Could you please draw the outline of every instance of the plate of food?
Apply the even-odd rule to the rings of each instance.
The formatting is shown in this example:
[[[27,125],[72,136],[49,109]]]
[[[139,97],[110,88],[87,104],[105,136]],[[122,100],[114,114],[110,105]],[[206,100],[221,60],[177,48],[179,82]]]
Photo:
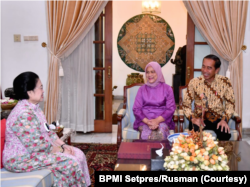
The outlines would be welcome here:
[[[181,134],[185,135],[186,136],[190,135],[186,132],[181,132],[183,133],[175,133],[168,136],[168,138],[169,142],[173,143],[176,138]]]

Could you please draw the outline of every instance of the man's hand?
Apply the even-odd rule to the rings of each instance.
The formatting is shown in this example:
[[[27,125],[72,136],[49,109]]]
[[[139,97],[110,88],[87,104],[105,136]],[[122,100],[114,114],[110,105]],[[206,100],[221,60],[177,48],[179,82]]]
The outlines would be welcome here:
[[[221,131],[222,133],[224,128],[225,128],[225,132],[230,133],[230,129],[226,121],[222,120],[217,124],[217,128],[218,130],[221,125]]]
[[[192,124],[194,124],[198,126],[202,125],[201,124],[201,118],[198,118],[192,117],[191,122],[192,120]]]

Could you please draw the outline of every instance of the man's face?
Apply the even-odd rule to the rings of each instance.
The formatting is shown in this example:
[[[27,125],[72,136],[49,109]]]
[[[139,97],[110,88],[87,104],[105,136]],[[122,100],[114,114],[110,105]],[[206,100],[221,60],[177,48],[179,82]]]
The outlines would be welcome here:
[[[202,75],[203,75],[205,80],[209,82],[212,82],[214,80],[215,76],[215,74],[219,72],[219,68],[215,69],[215,61],[211,59],[206,59],[206,57],[203,61],[202,67],[201,72],[202,70]]]

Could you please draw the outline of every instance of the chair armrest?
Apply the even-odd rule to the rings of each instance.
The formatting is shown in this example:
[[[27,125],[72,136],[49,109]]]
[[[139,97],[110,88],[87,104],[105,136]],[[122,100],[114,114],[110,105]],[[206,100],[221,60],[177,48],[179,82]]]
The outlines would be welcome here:
[[[129,118],[127,114],[126,116],[126,109],[120,109],[117,114],[117,122],[118,126],[117,135],[117,146],[118,150],[121,143],[122,139],[122,132],[123,128],[127,126],[129,123]]]
[[[241,123],[241,119],[237,113],[235,112],[232,117],[232,119],[234,119],[237,124]]]
[[[239,133],[238,140],[239,141],[243,140],[242,139],[242,136],[240,124],[241,124],[241,119],[237,113],[234,113],[232,117],[232,118],[235,122],[235,128],[238,132]]]
[[[235,119],[236,124],[240,124],[241,122],[241,118],[238,116],[233,116],[234,121]]]
[[[124,116],[126,113],[126,109],[123,109],[123,108],[119,110],[117,114],[118,115]]]

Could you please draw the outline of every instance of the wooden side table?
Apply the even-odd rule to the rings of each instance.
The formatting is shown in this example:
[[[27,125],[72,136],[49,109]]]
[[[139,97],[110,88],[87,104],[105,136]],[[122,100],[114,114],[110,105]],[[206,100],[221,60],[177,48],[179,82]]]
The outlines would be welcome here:
[[[63,135],[63,130],[65,129],[59,128],[61,129],[51,130],[54,131],[56,133],[59,138],[61,138]]]
[[[117,114],[119,110],[123,108],[123,103],[119,103],[121,104],[119,105],[116,111],[112,116],[112,124],[117,124]]]
[[[66,142],[67,142],[68,145],[71,145],[71,136],[73,132],[74,131],[70,128],[64,128],[63,131],[63,136],[59,138],[63,141]]]

